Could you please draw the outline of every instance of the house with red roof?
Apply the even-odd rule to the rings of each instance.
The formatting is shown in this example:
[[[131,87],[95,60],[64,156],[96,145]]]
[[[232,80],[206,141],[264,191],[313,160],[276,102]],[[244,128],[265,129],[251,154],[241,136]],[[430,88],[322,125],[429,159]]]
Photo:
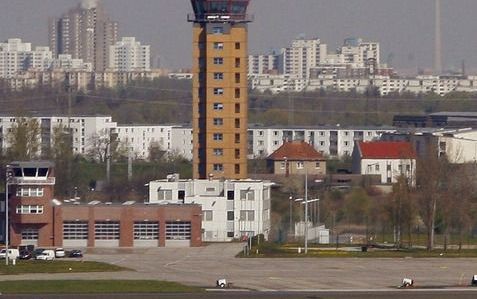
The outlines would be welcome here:
[[[274,174],[279,175],[304,175],[306,171],[310,175],[326,175],[326,160],[322,154],[315,150],[313,146],[306,142],[297,140],[299,141],[283,142],[285,143],[267,158],[267,165],[269,169],[271,169]]]
[[[415,185],[416,161],[416,152],[410,142],[398,142],[375,141],[371,142],[357,142],[354,148],[352,156],[353,164],[353,173],[364,175],[381,175],[381,184],[389,184],[396,183],[399,176],[403,175],[410,179],[410,181]]]

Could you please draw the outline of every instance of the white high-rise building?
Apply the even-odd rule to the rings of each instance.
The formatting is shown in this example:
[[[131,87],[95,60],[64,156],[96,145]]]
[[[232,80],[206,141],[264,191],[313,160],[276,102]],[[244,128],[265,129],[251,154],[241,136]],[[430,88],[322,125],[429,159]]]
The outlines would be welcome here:
[[[141,42],[136,41],[135,37],[123,37],[121,41],[119,41],[114,45],[110,46],[109,64],[109,68],[115,71],[123,72],[142,71],[148,71],[151,69],[150,50],[150,45],[141,45]]]
[[[308,80],[310,76],[310,69],[321,64],[325,61],[327,53],[327,45],[321,43],[320,39],[298,39],[293,41],[291,47],[283,49],[282,60],[282,73],[290,75],[298,75],[302,78]]]
[[[267,54],[263,55],[249,55],[249,75],[260,75],[278,73],[278,64],[279,56],[275,54]]]
[[[13,38],[15,39],[10,39],[5,43],[0,43],[0,78],[12,78],[16,76],[21,72],[33,69],[42,71],[47,68],[52,59],[52,53],[48,47],[36,47],[33,51],[32,48],[31,43],[23,43],[21,39]]]

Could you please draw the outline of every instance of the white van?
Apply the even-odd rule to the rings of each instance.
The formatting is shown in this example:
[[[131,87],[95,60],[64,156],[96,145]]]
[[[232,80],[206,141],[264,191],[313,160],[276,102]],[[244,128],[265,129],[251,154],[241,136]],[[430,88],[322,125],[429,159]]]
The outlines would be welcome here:
[[[36,256],[36,260],[38,260],[53,261],[55,258],[55,251],[53,250],[44,250],[42,253]]]
[[[18,259],[18,258],[20,254],[18,249],[8,249],[8,258],[11,259]],[[6,249],[1,249],[0,252],[0,259],[5,259],[6,257]]]

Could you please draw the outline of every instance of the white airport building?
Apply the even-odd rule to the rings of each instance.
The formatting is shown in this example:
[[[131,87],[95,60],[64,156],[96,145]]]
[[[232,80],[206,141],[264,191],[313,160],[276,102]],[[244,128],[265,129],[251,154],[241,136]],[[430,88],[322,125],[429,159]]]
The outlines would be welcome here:
[[[209,242],[226,242],[234,240],[241,240],[261,234],[267,239],[269,235],[271,224],[270,218],[271,212],[271,182],[254,180],[216,180],[212,178],[208,180],[182,180],[176,175],[171,175],[166,179],[149,182],[149,204],[198,204],[202,206],[202,241]]]

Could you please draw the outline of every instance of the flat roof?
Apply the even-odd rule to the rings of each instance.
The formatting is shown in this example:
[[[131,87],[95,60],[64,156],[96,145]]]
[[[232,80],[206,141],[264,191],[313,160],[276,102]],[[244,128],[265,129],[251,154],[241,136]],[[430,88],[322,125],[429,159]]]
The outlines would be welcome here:
[[[7,164],[13,167],[30,168],[47,168],[54,167],[55,165],[55,163],[51,161],[13,161]]]

